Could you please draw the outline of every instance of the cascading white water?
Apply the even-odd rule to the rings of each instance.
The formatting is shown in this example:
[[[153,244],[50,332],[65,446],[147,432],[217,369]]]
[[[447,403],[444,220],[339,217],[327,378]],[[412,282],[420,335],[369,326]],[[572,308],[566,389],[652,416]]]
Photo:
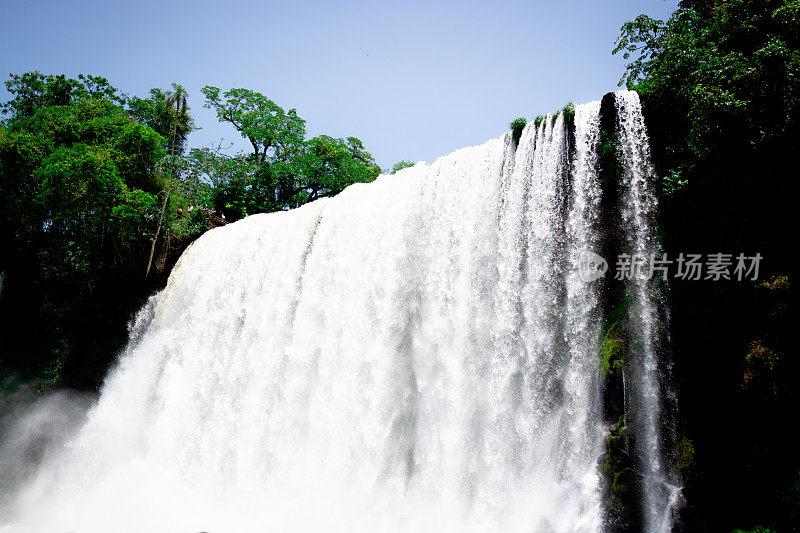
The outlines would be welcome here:
[[[630,407],[635,438],[635,449],[643,485],[643,522],[648,531],[670,531],[672,523],[672,508],[679,490],[671,467],[665,463],[662,430],[664,423],[663,389],[666,385],[662,380],[661,345],[664,325],[659,317],[658,306],[663,305],[662,285],[657,272],[650,272],[650,262],[652,258],[660,259],[660,245],[653,228],[657,202],[653,189],[654,171],[651,164],[649,143],[638,94],[631,91],[620,91],[615,94],[619,139],[618,147],[623,170],[621,211],[625,232],[625,252],[630,256],[634,265],[642,261],[643,266],[640,272],[633,271],[626,284],[630,302],[629,319],[630,338],[629,371],[631,380]]]
[[[600,102],[593,102],[575,107],[575,147],[572,168],[572,192],[565,225],[569,269],[566,275],[565,325],[563,335],[566,349],[565,372],[565,392],[567,396],[566,431],[562,437],[562,443],[574,447],[582,460],[569,464],[575,475],[588,475],[597,458],[603,451],[597,428],[600,412],[601,392],[597,357],[600,340],[601,316],[596,286],[580,278],[577,267],[583,252],[601,249],[598,218],[602,193],[597,172],[597,161],[600,126]],[[598,498],[598,481],[590,475],[588,488],[592,491],[593,498]]]
[[[509,135],[401,171],[289,212],[253,216],[205,234],[183,254],[163,292],[153,297],[134,322],[131,341],[80,432],[23,487],[1,521],[11,531],[347,531],[597,531],[603,529],[602,480],[597,464],[603,452],[598,351],[601,311],[596,287],[579,279],[574,266],[581,251],[599,246],[597,222],[601,191],[596,169],[600,103],[576,106],[572,138],[562,113],[526,127],[517,145]]]

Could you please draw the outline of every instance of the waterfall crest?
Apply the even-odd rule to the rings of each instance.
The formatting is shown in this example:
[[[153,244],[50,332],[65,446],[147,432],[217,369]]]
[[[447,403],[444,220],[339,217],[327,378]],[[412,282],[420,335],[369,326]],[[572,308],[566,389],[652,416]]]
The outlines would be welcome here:
[[[526,126],[517,145],[510,134],[377,179],[374,183],[353,185],[334,198],[319,200],[292,211],[253,216],[205,234],[182,255],[163,291],[149,300],[132,325],[130,343],[77,436],[21,491],[9,513],[15,531],[237,531],[269,528],[279,531],[600,531],[604,527],[603,478],[597,464],[604,452],[599,349],[602,315],[597,285],[581,280],[576,268],[582,251],[600,249],[598,215],[602,193],[598,172],[600,102],[575,106],[573,126],[563,112]],[[650,531],[669,530],[663,485],[667,480],[658,425],[661,410],[654,317],[661,302],[649,295],[647,284],[632,283],[633,317],[642,347],[634,356],[633,392],[641,465],[648,483],[644,502]],[[618,92],[620,144],[626,169],[624,227],[631,249],[641,253],[655,247],[650,225],[654,206],[646,138],[635,92]]]

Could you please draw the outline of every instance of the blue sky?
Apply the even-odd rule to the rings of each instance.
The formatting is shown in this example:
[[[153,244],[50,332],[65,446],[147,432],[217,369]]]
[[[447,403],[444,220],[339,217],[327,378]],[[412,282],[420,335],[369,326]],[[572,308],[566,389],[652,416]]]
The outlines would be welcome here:
[[[614,89],[625,65],[623,59],[610,53],[621,24],[641,13],[664,19],[677,8],[677,0],[614,0],[406,2],[306,2],[230,1],[156,2],[0,0],[0,76],[37,69],[46,73],[103,75],[126,93],[144,96],[151,87],[165,87],[174,80],[186,86],[197,125],[203,128],[190,137],[191,146],[207,146],[221,139],[238,141],[235,131],[217,123],[213,112],[202,108],[201,87],[207,84],[222,88],[243,87],[261,92],[286,109],[294,107],[306,121],[309,135],[358,136],[384,169],[400,159],[431,161],[460,147],[481,143],[504,132],[513,117],[531,117],[560,108],[566,103],[591,101]],[[3,88],[0,99],[8,98]]]

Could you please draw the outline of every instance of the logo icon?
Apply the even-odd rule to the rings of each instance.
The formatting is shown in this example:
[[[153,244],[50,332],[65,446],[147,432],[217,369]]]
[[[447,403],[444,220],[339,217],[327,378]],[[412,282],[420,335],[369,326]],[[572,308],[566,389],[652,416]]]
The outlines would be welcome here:
[[[583,250],[578,254],[577,265],[578,276],[581,281],[588,283],[604,277],[608,269],[608,263],[603,257],[589,250]]]

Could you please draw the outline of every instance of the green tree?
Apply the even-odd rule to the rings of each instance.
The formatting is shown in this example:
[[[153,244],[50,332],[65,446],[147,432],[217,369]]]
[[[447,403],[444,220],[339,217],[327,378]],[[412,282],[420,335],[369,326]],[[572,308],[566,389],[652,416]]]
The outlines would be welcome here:
[[[17,75],[12,73],[9,79],[5,81],[6,90],[13,96],[8,102],[0,103],[0,111],[9,117],[5,119],[6,126],[12,126],[15,122],[22,121],[33,116],[36,110],[43,107],[68,105],[76,99],[95,98],[103,98],[122,106],[126,101],[128,97],[109,84],[108,80],[102,77],[82,74],[76,79],[70,79],[63,75],[45,75],[37,71],[33,71]]]
[[[240,219],[250,214],[274,210],[263,204],[272,197],[266,194],[260,203],[255,197],[251,183],[260,166],[246,154],[227,155],[221,148],[190,149],[187,159],[190,175],[198,182],[206,182],[211,184],[209,199],[209,204],[214,211],[220,214],[224,220],[233,221]],[[265,207],[263,211],[259,211],[258,206]]]
[[[800,115],[800,2],[780,0],[687,1],[665,22],[642,15],[624,25],[613,52],[631,60],[621,81],[631,88],[636,88],[653,108],[669,109],[674,121],[673,135],[667,139],[672,163],[697,158],[719,157],[735,141],[741,150],[758,150],[796,133]]]
[[[372,181],[381,172],[371,155],[365,150],[362,142],[356,138],[338,139],[323,135],[307,140],[301,154],[297,157],[295,168],[299,179],[295,179],[291,193],[297,205],[322,197],[335,195],[351,184]]]
[[[171,92],[164,93],[158,89],[151,90],[151,99],[133,102],[132,108],[141,110],[144,119],[151,118],[155,125],[160,128],[169,140],[167,144],[168,156],[168,164],[162,165],[162,174],[165,178],[165,187],[160,193],[163,197],[155,233],[152,239],[146,270],[146,277],[150,275],[154,255],[164,222],[170,197],[173,191],[179,185],[182,161],[178,156],[182,154],[187,135],[191,131],[193,123],[188,113],[187,94],[185,90],[181,85],[173,83]]]
[[[289,209],[321,197],[335,195],[351,183],[372,181],[380,172],[371,155],[365,150],[362,142],[355,138],[337,139],[324,135],[305,141],[305,121],[292,109],[287,112],[262,94],[245,89],[233,89],[224,93],[214,87],[204,87],[202,91],[206,97],[206,107],[215,109],[219,120],[231,124],[252,147],[252,152],[228,155],[220,147],[191,150],[189,158],[194,175],[203,176],[213,184],[212,205],[230,221],[255,213]]]
[[[180,85],[173,82],[171,91],[167,91],[157,88],[151,89],[148,97],[142,98],[134,96],[129,99],[128,104],[129,113],[141,123],[150,127],[160,134],[165,140],[164,148],[170,154],[179,155],[184,152],[188,136],[195,128],[194,123],[187,104],[187,95],[185,89]]]
[[[251,145],[253,150],[252,157],[256,163],[262,164],[274,161],[286,161],[299,152],[305,135],[305,121],[297,116],[296,109],[291,109],[287,112],[264,95],[247,89],[233,89],[221,94],[217,87],[205,86],[200,90],[206,98],[205,107],[215,110],[219,121],[231,124]]]
[[[159,208],[159,197],[171,177],[185,170],[181,157],[167,152],[180,150],[181,125],[187,124],[185,103],[172,104],[173,120],[166,134],[174,133],[173,139],[160,135],[132,110],[123,108],[120,93],[103,78],[80,76],[76,79],[33,73],[12,76],[7,84],[12,98],[1,106],[7,117],[0,129],[0,269],[8,275],[0,311],[0,370],[4,377],[10,371],[82,388],[95,387],[127,335],[125,324],[144,298],[163,282],[163,277],[145,282],[142,274],[160,221],[171,235],[180,235],[187,240],[205,230],[203,210],[188,210],[188,203],[202,200],[209,187],[187,178],[175,186],[166,212]],[[35,337],[16,335],[17,330],[38,331]]]
[[[407,160],[402,160],[397,162],[393,165],[391,169],[386,172],[388,174],[394,174],[400,170],[414,166],[415,162]]]

